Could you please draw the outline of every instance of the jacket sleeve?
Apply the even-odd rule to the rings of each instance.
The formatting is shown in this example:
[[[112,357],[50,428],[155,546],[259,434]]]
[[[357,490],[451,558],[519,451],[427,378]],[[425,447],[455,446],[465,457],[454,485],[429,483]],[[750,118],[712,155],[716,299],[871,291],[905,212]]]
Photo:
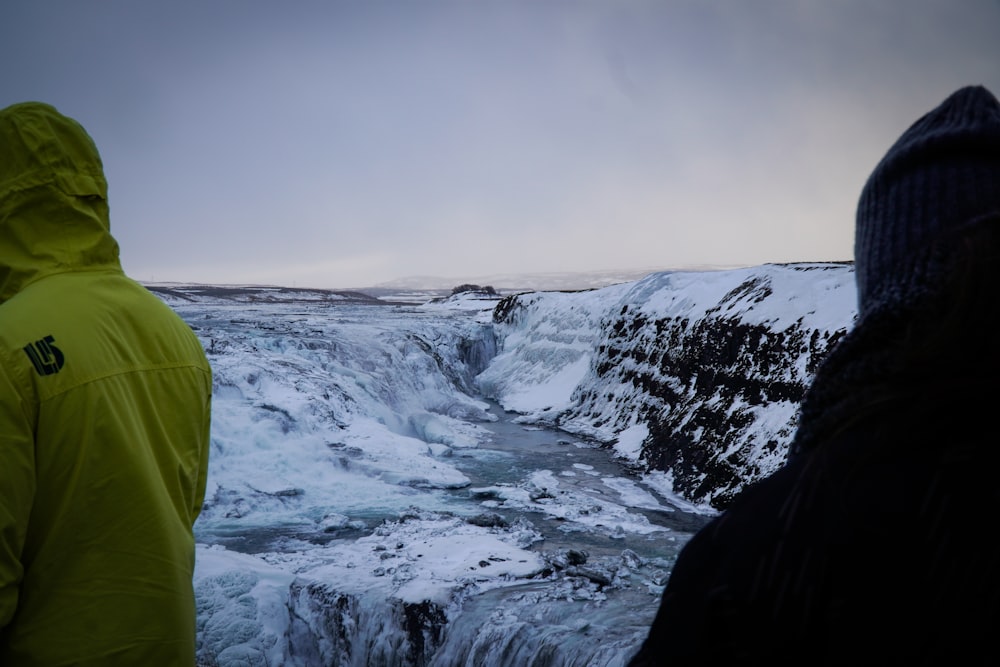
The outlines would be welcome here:
[[[11,620],[17,607],[19,588],[23,572],[22,553],[26,537],[28,521],[35,494],[34,447],[34,429],[22,396],[15,388],[4,368],[0,367],[0,628],[5,627]]]

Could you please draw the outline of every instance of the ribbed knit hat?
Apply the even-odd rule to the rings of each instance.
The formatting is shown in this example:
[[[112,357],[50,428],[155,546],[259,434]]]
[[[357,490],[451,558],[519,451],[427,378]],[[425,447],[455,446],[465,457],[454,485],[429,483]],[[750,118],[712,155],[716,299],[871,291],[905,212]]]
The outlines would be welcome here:
[[[962,227],[985,216],[1000,215],[1000,104],[992,93],[982,86],[967,86],[956,91],[906,130],[878,163],[862,190],[857,211],[854,253],[859,312],[862,318],[875,312],[904,310],[933,294],[947,272],[949,256]]]

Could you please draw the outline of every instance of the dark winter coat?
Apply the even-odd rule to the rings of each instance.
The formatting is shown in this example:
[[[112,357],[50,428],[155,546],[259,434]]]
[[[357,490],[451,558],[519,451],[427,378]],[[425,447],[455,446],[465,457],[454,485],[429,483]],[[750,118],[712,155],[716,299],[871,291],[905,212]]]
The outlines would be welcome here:
[[[863,330],[848,338],[818,381],[787,467],[746,490],[733,505],[694,536],[678,558],[647,641],[629,665],[738,665],[973,664],[992,660],[1000,614],[1000,548],[994,532],[1000,505],[1000,450],[993,416],[996,410],[995,378],[976,379],[962,370],[913,368],[913,380],[881,384],[875,379],[901,362],[876,363],[880,354],[858,352],[867,345]]]

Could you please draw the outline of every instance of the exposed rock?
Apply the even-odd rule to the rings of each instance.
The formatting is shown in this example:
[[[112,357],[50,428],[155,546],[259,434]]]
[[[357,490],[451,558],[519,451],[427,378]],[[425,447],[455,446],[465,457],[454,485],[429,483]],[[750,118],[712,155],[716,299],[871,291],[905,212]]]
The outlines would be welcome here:
[[[606,313],[578,313],[594,299],[572,303],[570,295],[532,293],[504,297],[492,314],[502,346],[504,331],[511,331],[542,349],[552,365],[575,363],[582,353],[563,339],[587,330],[585,318],[601,317],[586,377],[578,384],[568,407],[526,416],[525,421],[540,421],[614,445],[618,435],[635,426],[645,429],[640,451],[631,456],[642,470],[667,472],[675,493],[693,503],[723,510],[746,485],[771,473],[783,463],[797,423],[799,404],[822,358],[846,332],[854,317],[853,266],[847,262],[757,266],[748,269],[703,273],[653,274],[629,289]],[[511,370],[494,365],[491,390],[503,394],[502,374]],[[558,311],[559,329],[544,321],[547,312]],[[581,325],[569,333],[569,323],[576,321]]]

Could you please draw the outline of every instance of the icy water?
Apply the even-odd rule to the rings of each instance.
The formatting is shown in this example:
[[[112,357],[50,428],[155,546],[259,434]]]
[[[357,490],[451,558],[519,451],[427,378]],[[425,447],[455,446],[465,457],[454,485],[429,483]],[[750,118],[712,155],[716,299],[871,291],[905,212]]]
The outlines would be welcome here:
[[[325,586],[351,588],[349,610],[329,605],[319,589],[316,600],[276,593],[274,614],[263,625],[310,621],[282,638],[291,653],[327,650],[323,664],[441,667],[617,667],[625,664],[647,633],[676,553],[709,517],[684,511],[659,495],[609,449],[561,431],[525,424],[496,404],[488,405],[495,421],[467,418],[488,437],[464,438],[453,446],[427,443],[436,464],[459,472],[439,484],[386,484],[381,473],[397,474],[392,461],[377,469],[379,450],[360,452],[355,445],[390,442],[413,448],[413,438],[400,442],[386,427],[369,441],[344,439],[352,414],[375,415],[405,432],[406,414],[429,415],[438,405],[465,406],[453,387],[468,357],[455,357],[455,329],[463,327],[463,339],[483,344],[482,358],[488,358],[488,340],[456,314],[413,312],[400,308],[189,306],[179,308],[210,350],[219,392],[213,408],[214,473],[208,520],[195,525],[197,542],[256,556],[288,572],[304,572]],[[494,574],[498,567],[472,563],[476,574],[454,579],[438,616],[402,619],[382,584],[396,576],[366,560],[374,554],[371,539],[389,531],[397,548],[438,535],[406,532],[411,525],[434,532],[434,518],[406,523],[398,519],[411,510],[456,518],[483,528],[482,539],[530,534],[528,543],[517,538],[517,548],[536,552],[542,571],[513,576]],[[395,654],[388,662],[369,661],[369,648],[380,646],[381,628],[433,646],[419,660]],[[234,620],[253,599],[232,601],[221,593],[202,605],[205,627],[240,627]],[[219,639],[200,637],[203,649],[214,640],[220,651],[257,650],[251,636],[225,630]],[[340,574],[327,578],[324,567],[355,567],[350,575],[370,588],[349,587]],[[419,466],[430,457],[401,456],[401,466]],[[358,608],[382,615],[377,624],[353,614]],[[332,524],[322,520],[327,512],[345,516],[350,521]],[[482,398],[467,396],[467,400],[481,413]],[[350,652],[352,661],[334,659],[337,650]],[[218,658],[218,665],[252,664]],[[297,659],[282,664],[314,664]],[[238,576],[225,572],[219,582]]]
[[[461,613],[449,627],[443,645],[434,658],[432,666],[473,665],[480,667],[504,667],[527,665],[542,667],[596,666],[613,667],[624,666],[644,638],[655,615],[660,588],[677,553],[693,532],[708,520],[706,516],[688,513],[657,497],[662,509],[629,509],[663,530],[641,535],[599,524],[589,529],[567,520],[548,516],[542,497],[539,508],[497,506],[495,511],[511,521],[520,516],[529,520],[546,538],[535,547],[543,552],[577,555],[580,572],[588,569],[595,586],[582,585],[585,577],[522,584],[488,591],[466,599]],[[493,411],[501,419],[488,427],[495,439],[478,449],[460,452],[457,464],[474,482],[470,489],[453,492],[457,500],[481,502],[480,487],[518,485],[539,471],[550,471],[560,487],[547,492],[575,496],[573,503],[595,507],[628,502],[615,491],[615,480],[637,483],[633,472],[610,456],[609,450],[559,431],[522,425],[495,405]]]
[[[538,471],[550,471],[557,488],[540,488],[535,492],[540,496],[536,503],[520,504],[498,503],[493,509],[510,521],[521,515],[531,521],[545,536],[544,549],[583,549],[595,556],[616,555],[629,548],[643,557],[669,557],[675,555],[676,546],[707,521],[705,516],[684,511],[640,483],[635,472],[612,457],[609,449],[560,431],[517,423],[516,416],[493,404],[490,411],[500,419],[484,426],[493,434],[492,440],[476,449],[455,452],[455,465],[473,481],[469,488],[450,492],[458,503],[490,504],[484,488],[522,485]],[[636,488],[651,495],[661,507],[630,507],[629,512],[645,517],[652,525],[669,531],[670,541],[661,531],[639,536],[629,531],[615,531],[615,526],[601,524],[598,516],[592,527],[579,523],[580,513],[595,507],[595,515],[609,503],[627,508],[630,500],[615,489],[623,481],[626,488]],[[566,495],[580,510],[569,517],[552,516],[546,510],[547,494],[557,503]]]
[[[545,537],[535,548],[542,551],[571,550],[584,551],[593,558],[617,556],[629,549],[645,559],[672,559],[682,544],[709,518],[682,510],[640,483],[635,472],[612,456],[607,448],[561,431],[516,422],[517,417],[494,404],[490,410],[499,420],[482,424],[493,436],[477,448],[455,449],[448,460],[471,479],[470,486],[459,489],[427,489],[414,496],[414,504],[435,510],[449,510],[464,516],[495,513],[511,524],[523,516]],[[302,541],[317,544],[360,537],[371,532],[371,527],[395,518],[397,514],[374,511],[356,517],[363,519],[367,527],[320,531],[304,528],[302,524],[222,528],[199,532],[199,542],[221,545],[245,553],[281,552],[288,543],[299,549]],[[649,521],[649,533],[640,534],[603,523],[599,513],[611,504]],[[660,507],[629,507],[629,500],[616,490],[616,481],[650,494]],[[544,487],[527,483],[539,472],[552,474],[543,476]],[[496,490],[516,492],[513,500],[497,499]],[[594,521],[581,523],[590,514]],[[517,495],[529,496],[519,503]]]
[[[441,635],[440,644],[424,667],[624,667],[645,637],[656,613],[660,592],[679,549],[707,518],[672,506],[666,498],[656,498],[661,508],[626,507],[629,515],[645,517],[651,526],[647,535],[629,531],[618,532],[599,517],[592,526],[579,522],[592,514],[602,516],[598,508],[629,504],[615,489],[642,488],[635,473],[611,456],[610,450],[563,432],[516,423],[514,416],[493,405],[498,421],[484,425],[494,436],[478,448],[455,450],[450,459],[472,482],[466,489],[429,489],[420,496],[427,505],[451,507],[456,514],[467,516],[494,513],[510,524],[527,519],[545,538],[531,547],[559,565],[550,576],[465,594]],[[321,545],[333,540],[355,540],[371,532],[370,528],[311,534],[294,525],[202,537],[245,553],[279,552],[286,548],[302,549],[303,541]],[[525,482],[540,474],[549,486],[539,488]],[[519,501],[526,486],[535,490]],[[377,516],[371,515],[368,526],[376,525]],[[503,490],[512,492],[505,501]]]

